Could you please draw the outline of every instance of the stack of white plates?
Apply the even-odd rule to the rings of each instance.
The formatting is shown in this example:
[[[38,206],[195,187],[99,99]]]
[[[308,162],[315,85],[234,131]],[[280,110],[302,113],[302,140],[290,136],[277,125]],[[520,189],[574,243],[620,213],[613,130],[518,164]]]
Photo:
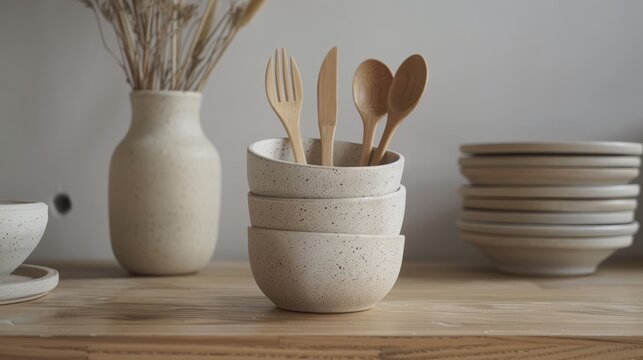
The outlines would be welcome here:
[[[628,183],[638,177],[643,146],[638,143],[608,142],[563,142],[559,143],[508,143],[463,145],[460,150],[468,156],[460,158],[461,173],[472,183],[460,189],[464,210],[458,223],[461,238],[478,246],[494,263],[498,269],[506,272],[536,275],[577,275],[594,273],[601,262],[618,249],[630,246],[639,224],[633,220],[640,186]]]

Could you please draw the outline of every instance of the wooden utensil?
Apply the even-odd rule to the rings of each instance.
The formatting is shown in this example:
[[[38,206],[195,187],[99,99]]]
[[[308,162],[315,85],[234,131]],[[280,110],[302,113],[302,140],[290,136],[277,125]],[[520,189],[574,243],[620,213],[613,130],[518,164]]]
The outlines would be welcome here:
[[[266,93],[271,106],[281,121],[288,134],[294,154],[296,162],[302,164],[306,164],[306,158],[302,143],[299,124],[303,98],[302,84],[299,70],[294,58],[290,57],[290,66],[288,66],[288,58],[286,54],[286,50],[282,48],[282,56],[280,62],[278,51],[276,48],[273,65],[273,57],[270,58],[266,69],[265,82]]]
[[[326,56],[321,67],[318,79],[317,95],[318,105],[318,121],[320,130],[321,150],[321,166],[333,166],[333,144],[337,118],[337,47],[333,47]]]
[[[412,112],[419,102],[425,90],[428,79],[428,67],[426,62],[421,55],[416,54],[409,57],[401,64],[396,73],[391,84],[388,96],[388,115],[387,124],[377,149],[370,162],[370,165],[379,165],[383,158],[387,148],[395,132],[404,119]]]
[[[389,68],[379,60],[369,59],[360,64],[354,76],[353,83],[353,100],[362,119],[363,123],[363,133],[362,150],[360,160],[360,166],[367,166],[369,162],[375,134],[378,124],[381,119],[387,112],[388,104],[388,95],[393,76]]]

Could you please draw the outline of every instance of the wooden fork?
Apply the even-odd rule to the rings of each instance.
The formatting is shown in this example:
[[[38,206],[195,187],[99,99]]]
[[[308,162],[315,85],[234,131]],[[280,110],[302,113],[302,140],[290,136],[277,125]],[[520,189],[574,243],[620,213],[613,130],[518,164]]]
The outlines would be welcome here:
[[[280,62],[278,51],[276,48],[274,59],[275,64],[273,66],[273,57],[270,58],[266,69],[265,82],[266,93],[271,106],[281,121],[288,134],[294,154],[296,163],[306,164],[306,158],[302,143],[300,131],[300,117],[303,99],[302,83],[299,70],[294,58],[290,57],[290,66],[287,65],[288,59],[285,49],[282,49],[282,56]]]

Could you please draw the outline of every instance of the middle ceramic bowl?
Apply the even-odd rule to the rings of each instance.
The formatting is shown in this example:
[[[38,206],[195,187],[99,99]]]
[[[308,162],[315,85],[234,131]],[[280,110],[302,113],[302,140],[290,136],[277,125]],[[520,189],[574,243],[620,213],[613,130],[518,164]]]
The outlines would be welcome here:
[[[263,197],[249,193],[248,198],[251,223],[252,227],[280,230],[312,232],[375,235],[399,235],[402,226],[405,209],[406,190],[402,185],[399,190],[393,193],[381,196],[372,197],[334,199],[307,199]]]
[[[297,232],[249,228],[248,235],[249,259],[254,279],[261,290],[277,307],[294,311],[327,313],[350,312],[369,309],[381,300],[392,288],[398,277],[402,261],[404,244],[404,236],[378,236]]]
[[[334,167],[327,167],[316,165],[320,163],[320,143],[318,139],[304,139],[303,144],[309,165],[298,164],[294,162],[289,139],[268,139],[253,143],[248,147],[247,158],[247,171],[250,190],[253,194],[264,196],[288,198],[345,198],[379,196],[395,192],[399,189],[405,160],[401,154],[391,151],[387,151],[381,165],[375,166],[359,166],[361,144],[339,141],[334,142]]]

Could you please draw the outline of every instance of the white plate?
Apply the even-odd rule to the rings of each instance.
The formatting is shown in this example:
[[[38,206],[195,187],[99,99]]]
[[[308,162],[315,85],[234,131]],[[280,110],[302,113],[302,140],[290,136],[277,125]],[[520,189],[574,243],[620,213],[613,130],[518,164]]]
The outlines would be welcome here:
[[[506,155],[501,156],[476,156],[460,157],[459,162],[460,166],[465,167],[639,167],[641,163],[640,157],[636,156],[543,156]]]
[[[0,305],[10,304],[20,302],[36,299],[47,294],[57,286],[59,280],[59,276],[57,271],[53,269],[41,266],[21,264],[11,275],[0,277]]]
[[[601,186],[503,186],[463,186],[459,189],[459,193],[463,196],[472,197],[515,198],[556,198],[560,199],[571,198],[624,198],[637,197],[639,194],[639,185],[635,184],[627,185]]]
[[[605,225],[544,225],[508,224],[477,222],[459,220],[457,224],[460,230],[488,234],[511,235],[553,237],[587,237],[634,235],[639,227],[638,221],[627,224]]]
[[[643,145],[639,143],[621,142],[580,141],[579,141],[574,141],[570,142],[537,142],[503,143],[467,144],[461,146],[461,151],[465,153],[476,154],[584,154],[607,155],[641,155],[643,152]]]
[[[631,211],[637,208],[637,199],[621,199],[599,200],[526,200],[522,199],[518,200],[496,199],[485,199],[464,197],[463,202],[463,206],[467,208],[497,210],[561,212],[599,212],[622,211]]]
[[[620,248],[630,246],[633,240],[633,235],[619,236],[609,236],[587,237],[583,238],[575,237],[553,237],[531,236],[487,234],[465,231],[460,231],[460,237],[473,243],[491,246],[508,247],[546,248],[567,249],[600,248]]]
[[[538,168],[534,167],[530,168],[461,168],[460,171],[472,184],[485,185],[617,185],[626,184],[636,178],[639,174],[638,168]]]
[[[465,220],[504,223],[531,224],[548,224],[579,225],[592,224],[596,225],[605,224],[623,224],[632,222],[634,219],[634,211],[594,212],[577,213],[571,212],[564,213],[554,212],[532,212],[510,211],[470,210],[464,210],[460,217]]]
[[[599,264],[618,249],[630,246],[632,242],[632,236],[588,238],[580,240],[576,238],[549,238],[511,237],[495,235],[487,236],[479,234],[466,232],[460,232],[460,237],[475,244],[494,264],[500,271],[519,274],[545,276],[569,276],[590,274],[595,272]]]

